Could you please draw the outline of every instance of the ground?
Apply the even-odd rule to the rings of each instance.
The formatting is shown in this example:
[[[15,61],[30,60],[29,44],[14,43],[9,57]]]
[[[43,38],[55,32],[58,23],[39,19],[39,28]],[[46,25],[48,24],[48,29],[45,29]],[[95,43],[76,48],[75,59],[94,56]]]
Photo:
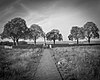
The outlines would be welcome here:
[[[35,73],[37,69],[37,67],[41,58],[42,50],[42,49],[37,48],[35,49],[0,49],[0,80],[33,80],[34,78]]]
[[[100,80],[100,46],[75,46],[71,47],[58,47],[50,49],[43,49],[43,50],[38,48],[34,49],[10,49],[4,50],[6,49],[0,49],[0,80]]]
[[[98,45],[94,45],[96,46],[80,46],[64,47],[57,47],[52,49],[52,54],[55,60],[55,62],[60,72],[61,73],[64,80],[100,80],[100,46]]]
[[[40,63],[37,70],[35,77],[35,80],[62,80],[58,71],[54,62],[52,58],[49,50],[47,49],[45,49],[43,53],[43,57],[41,58]]]

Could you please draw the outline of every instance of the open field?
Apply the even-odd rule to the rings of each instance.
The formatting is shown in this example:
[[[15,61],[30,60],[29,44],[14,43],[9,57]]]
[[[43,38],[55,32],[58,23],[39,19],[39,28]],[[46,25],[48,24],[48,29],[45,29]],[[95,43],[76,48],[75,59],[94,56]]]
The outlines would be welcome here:
[[[53,56],[58,69],[60,72],[64,80],[100,80],[100,45],[95,45],[97,46],[81,46],[65,47],[58,47],[51,49],[53,50],[52,54],[53,52],[52,56]]]
[[[42,49],[40,48],[37,48],[33,49],[0,49],[0,80],[33,80],[34,78],[35,73],[40,60],[42,55]]]

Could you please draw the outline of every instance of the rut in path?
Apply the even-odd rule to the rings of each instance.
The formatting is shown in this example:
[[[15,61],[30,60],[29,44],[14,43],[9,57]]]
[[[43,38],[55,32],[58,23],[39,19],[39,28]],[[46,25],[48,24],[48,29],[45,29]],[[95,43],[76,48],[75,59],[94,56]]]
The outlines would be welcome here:
[[[45,49],[43,53],[43,55],[40,61],[40,63],[37,69],[37,71],[35,75],[35,80],[62,80],[58,71],[57,70],[56,66],[54,62],[48,49]]]

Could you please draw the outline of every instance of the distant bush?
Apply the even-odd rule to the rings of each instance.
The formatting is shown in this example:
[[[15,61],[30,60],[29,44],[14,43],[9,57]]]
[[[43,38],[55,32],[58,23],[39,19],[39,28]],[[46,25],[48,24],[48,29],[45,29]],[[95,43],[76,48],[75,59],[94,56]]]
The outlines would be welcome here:
[[[4,45],[11,46],[13,45],[13,42],[6,41],[4,42],[0,42],[0,45]]]
[[[35,44],[25,44],[23,45],[13,46],[13,48],[25,49],[36,48],[43,48],[43,45],[41,44],[33,45]]]
[[[13,45],[13,42],[5,41],[4,42],[0,42],[0,45],[4,45],[11,46]],[[28,43],[25,41],[19,41],[19,45],[26,45]]]
[[[13,48],[16,48],[19,49],[17,48],[22,49],[29,49],[30,47],[30,45],[26,44],[27,45],[23,45],[13,46]]]
[[[19,41],[19,45],[26,45],[28,43],[25,41]]]
[[[50,48],[50,46],[49,45],[53,46],[52,47],[52,48],[59,47],[64,47],[77,46],[89,46],[100,45],[100,43],[92,43],[94,44],[48,44],[48,48]]]

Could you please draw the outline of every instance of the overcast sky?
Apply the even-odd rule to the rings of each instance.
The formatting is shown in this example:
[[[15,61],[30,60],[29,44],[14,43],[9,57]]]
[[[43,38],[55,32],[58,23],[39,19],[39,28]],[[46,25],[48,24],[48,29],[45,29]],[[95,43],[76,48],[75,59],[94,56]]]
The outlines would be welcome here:
[[[26,20],[28,28],[29,27],[33,24],[37,24],[41,26],[46,33],[49,31],[51,31],[53,29],[59,29],[63,36],[64,36],[64,40],[68,40],[67,36],[69,35],[70,30],[72,26],[77,26],[81,27],[87,22],[91,21],[95,23],[98,27],[100,30],[100,0],[0,0],[0,34],[3,30],[4,24],[10,20],[15,17],[20,17]]]

